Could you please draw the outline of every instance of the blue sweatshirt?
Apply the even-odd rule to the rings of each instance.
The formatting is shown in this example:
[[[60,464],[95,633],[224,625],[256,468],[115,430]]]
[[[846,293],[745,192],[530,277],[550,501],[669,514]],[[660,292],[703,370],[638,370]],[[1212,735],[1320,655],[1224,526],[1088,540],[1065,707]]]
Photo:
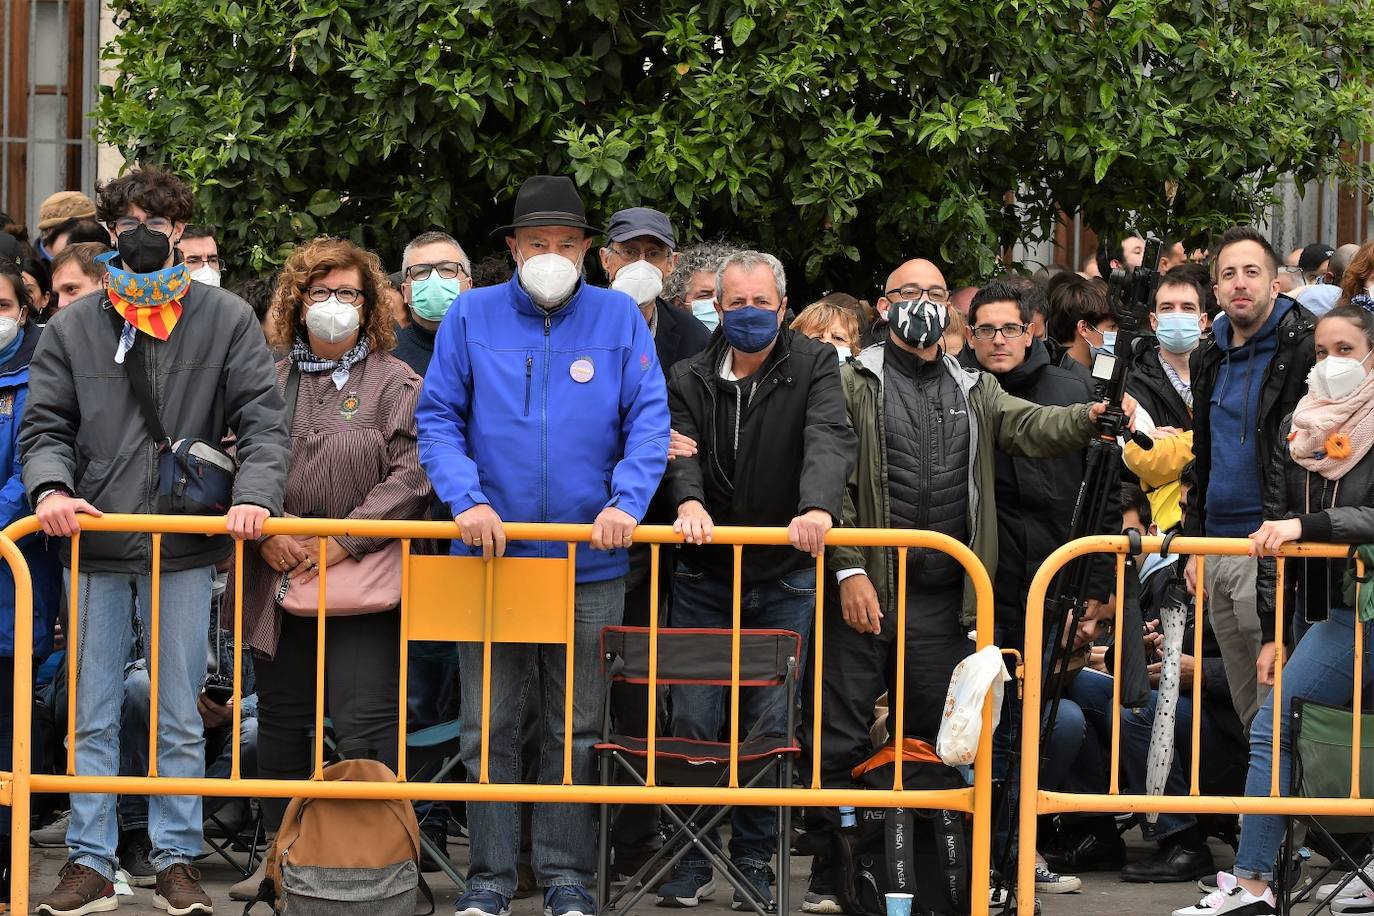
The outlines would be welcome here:
[[[1262,523],[1262,499],[1257,450],[1261,390],[1270,362],[1277,351],[1277,325],[1293,304],[1286,298],[1276,302],[1268,318],[1256,334],[1240,346],[1232,346],[1230,321],[1224,314],[1215,319],[1214,337],[1223,354],[1210,403],[1211,469],[1207,487],[1205,530],[1209,537],[1245,537],[1255,531]]]

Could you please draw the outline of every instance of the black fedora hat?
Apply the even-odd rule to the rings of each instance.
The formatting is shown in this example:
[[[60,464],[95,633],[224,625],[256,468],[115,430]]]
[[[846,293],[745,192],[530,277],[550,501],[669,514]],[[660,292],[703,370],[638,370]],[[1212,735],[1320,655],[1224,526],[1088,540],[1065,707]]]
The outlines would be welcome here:
[[[511,235],[515,229],[546,226],[564,226],[582,229],[592,234],[601,234],[602,230],[587,223],[583,204],[574,182],[566,176],[537,175],[529,178],[521,186],[515,202],[513,221],[495,230],[493,236]]]

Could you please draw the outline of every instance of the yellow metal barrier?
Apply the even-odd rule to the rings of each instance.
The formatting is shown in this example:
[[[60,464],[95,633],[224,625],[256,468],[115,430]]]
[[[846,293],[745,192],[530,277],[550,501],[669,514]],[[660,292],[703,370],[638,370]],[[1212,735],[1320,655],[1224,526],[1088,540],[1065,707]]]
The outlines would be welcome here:
[[[270,519],[264,533],[321,538],[337,536],[398,539],[402,545],[402,573],[398,764],[399,783],[324,782],[324,663],[328,573],[321,566],[317,641],[314,770],[306,780],[243,779],[239,756],[243,597],[242,576],[236,575],[233,593],[234,689],[231,773],[228,779],[159,777],[157,771],[158,647],[160,544],[164,534],[223,534],[223,517],[108,515],[101,518],[81,517],[85,532],[140,532],[152,536],[149,775],[145,776],[78,775],[75,763],[77,665],[68,664],[67,772],[55,775],[31,773],[32,657],[16,651],[13,774],[0,774],[0,803],[10,803],[17,839],[12,848],[12,912],[28,912],[29,848],[22,840],[33,792],[273,797],[548,802],[600,804],[644,803],[819,806],[858,805],[959,810],[972,815],[972,916],[987,914],[991,831],[991,702],[985,704],[972,788],[950,790],[905,790],[898,765],[892,791],[826,788],[820,786],[821,677],[815,679],[811,785],[787,789],[738,786],[738,759],[742,548],[746,545],[787,545],[786,529],[716,527],[712,543],[733,545],[735,557],[730,728],[732,746],[729,785],[711,788],[657,786],[653,765],[657,704],[649,703],[647,786],[573,785],[571,744],[565,741],[562,785],[491,783],[488,770],[491,646],[503,642],[557,643],[569,647],[563,734],[572,735],[573,633],[576,556],[572,549],[567,559],[504,558],[499,560],[411,555],[412,540],[455,538],[456,525],[442,522],[360,520]],[[481,768],[477,783],[406,782],[407,642],[415,639],[483,643]],[[835,529],[825,539],[828,546],[891,547],[905,554],[915,548],[937,549],[954,557],[968,574],[976,592],[978,648],[990,644],[993,626],[992,589],[987,572],[967,546],[943,535],[924,531]],[[0,533],[0,552],[13,571],[16,591],[15,646],[32,645],[32,580],[15,542],[39,529],[31,516]],[[506,524],[508,541],[589,542],[590,525]],[[681,543],[681,536],[666,526],[642,526],[634,532],[635,542],[650,545],[653,582],[659,575],[661,545]],[[78,647],[80,534],[71,543],[72,584],[66,638],[70,652]],[[657,686],[657,588],[651,588],[649,690]],[[816,618],[824,607],[824,552],[817,560]],[[823,670],[823,627],[815,626],[811,645],[817,671]],[[898,590],[896,632],[906,633],[907,600],[905,587]],[[897,695],[905,696],[904,640],[898,638]],[[897,702],[893,740],[901,747],[904,703]],[[234,544],[235,568],[242,570],[244,544]]]
[[[1033,647],[1024,654],[1025,690],[1023,707],[1019,812],[1018,911],[1033,913],[1037,815],[1064,812],[1294,814],[1374,816],[1374,802],[1358,799],[1360,755],[1359,716],[1355,717],[1352,751],[1352,796],[1344,798],[1281,797],[1278,776],[1280,732],[1285,723],[1281,714],[1284,629],[1284,563],[1278,562],[1275,592],[1275,639],[1278,649],[1272,694],[1274,730],[1270,793],[1266,796],[1202,796],[1199,789],[1202,691],[1202,677],[1193,678],[1190,793],[1186,796],[1120,794],[1118,776],[1120,753],[1120,682],[1114,678],[1109,787],[1108,794],[1079,794],[1040,790],[1039,774],[1044,654]],[[1117,595],[1124,594],[1125,557],[1130,545],[1125,535],[1086,537],[1064,545],[1049,556],[1037,573],[1029,590],[1025,637],[1027,647],[1043,646],[1047,592],[1055,575],[1071,561],[1090,554],[1111,553],[1117,554]],[[1242,538],[1178,538],[1170,543],[1170,553],[1197,557],[1197,582],[1205,583],[1207,556],[1248,556],[1252,542]],[[1283,546],[1280,556],[1337,559],[1346,558],[1350,545],[1294,543]],[[1363,665],[1363,627],[1357,622],[1354,631],[1354,704],[1359,707]],[[1195,621],[1192,655],[1201,659],[1204,597],[1200,588],[1194,599]],[[1122,634],[1122,606],[1118,601],[1114,626],[1116,658],[1121,659],[1122,638],[1142,638],[1142,634]],[[1160,553],[1165,539],[1158,537],[1141,538],[1144,553]]]

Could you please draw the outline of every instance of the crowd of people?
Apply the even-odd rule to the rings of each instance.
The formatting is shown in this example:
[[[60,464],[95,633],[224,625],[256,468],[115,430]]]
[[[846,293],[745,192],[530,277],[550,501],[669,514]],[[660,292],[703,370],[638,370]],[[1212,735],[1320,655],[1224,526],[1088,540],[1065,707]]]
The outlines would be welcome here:
[[[510,223],[493,231],[507,251],[473,262],[470,248],[440,230],[414,237],[391,275],[376,255],[340,238],[305,239],[272,277],[236,277],[211,227],[194,225],[193,194],[174,174],[144,166],[102,185],[95,200],[67,191],[44,202],[33,240],[12,224],[0,236],[0,445],[9,464],[3,523],[36,514],[43,530],[20,543],[33,575],[37,686],[49,709],[65,712],[66,665],[79,667],[74,750],[78,773],[141,775],[146,769],[152,559],[147,535],[86,532],[73,584],[70,537],[100,514],[205,511],[226,515],[226,536],[161,538],[157,771],[164,776],[226,775],[232,749],[231,622],[216,612],[226,588],[243,592],[243,775],[301,779],[313,770],[316,624],[298,605],[321,571],[398,569],[397,544],[378,538],[262,536],[268,517],[455,520],[454,541],[415,548],[479,557],[566,557],[567,544],[507,540],[505,522],[589,523],[592,539],[576,547],[575,647],[501,643],[491,648],[489,740],[481,740],[483,653],[481,644],[410,643],[407,725],[416,729],[457,718],[466,778],[476,779],[485,750],[492,782],[561,782],[564,742],[571,742],[574,781],[592,783],[606,691],[598,635],[607,624],[645,625],[656,606],[666,627],[727,627],[737,581],[744,626],[824,634],[821,733],[810,734],[812,691],[752,688],[741,694],[741,733],[778,734],[796,703],[804,749],[820,744],[821,784],[840,787],[888,739],[880,711],[902,703],[905,735],[934,743],[954,667],[973,652],[976,597],[960,565],[936,550],[829,548],[823,619],[816,620],[816,560],[832,527],[930,529],[967,544],[995,579],[995,644],[1023,651],[1029,584],[1048,555],[1068,539],[1088,447],[1100,434],[1104,356],[1132,362],[1124,411],[1153,448],[1126,439],[1097,530],[1251,538],[1251,555],[1211,558],[1200,582],[1195,562],[1154,555],[1135,557],[1152,691],[1144,705],[1115,708],[1108,637],[1120,600],[1113,563],[1091,560],[1040,784],[1065,791],[1105,792],[1113,719],[1122,722],[1121,789],[1144,793],[1150,736],[1162,691],[1176,691],[1176,746],[1164,791],[1187,794],[1192,720],[1201,716],[1204,794],[1268,794],[1276,728],[1280,787],[1290,784],[1289,706],[1296,697],[1349,706],[1356,612],[1341,591],[1342,563],[1308,563],[1292,570],[1280,718],[1267,700],[1276,668],[1276,550],[1289,541],[1374,542],[1374,245],[1300,248],[1282,259],[1255,228],[1236,225],[1199,251],[1164,242],[1146,332],[1118,353],[1118,318],[1102,274],[1142,267],[1145,240],[1130,234],[1081,267],[1001,274],[957,290],[929,257],[893,265],[874,303],[839,291],[803,307],[789,304],[785,266],[773,255],[719,242],[683,247],[664,212],[635,206],[593,226],[570,178],[535,175],[521,186]],[[247,802],[75,794],[63,818],[34,832],[34,841],[68,848],[68,860],[37,912],[65,916],[115,909],[117,869],[173,914],[212,912],[195,865],[206,829],[241,825]],[[1176,916],[1276,915],[1273,881],[1284,819],[1164,816],[1139,822],[1158,850],[1129,863],[1115,817],[1065,816],[1039,837],[1037,893],[1074,892],[1084,871],[1117,871],[1124,882],[1189,882],[1215,874],[1216,887]],[[421,806],[422,828],[441,852],[455,823],[470,837],[470,869],[458,916],[508,916],[511,898],[542,892],[546,916],[591,916],[597,864],[588,805],[484,803]],[[327,629],[324,700],[339,753],[397,764],[400,614],[340,595]],[[617,684],[608,700],[615,724],[633,734],[657,703],[663,734],[714,741],[729,721],[725,688],[676,684],[662,696]],[[776,811],[743,806],[732,813],[728,856],[742,881],[732,904],[772,903]],[[1183,653],[1177,683],[1160,684],[1161,607],[1173,582],[1206,593],[1202,658]],[[842,913],[834,852],[840,812],[808,809],[798,847],[814,852],[804,912]],[[665,841],[654,808],[624,805],[612,825],[613,871],[630,877]],[[653,892],[662,907],[693,907],[716,892],[712,862],[694,846]],[[0,564],[0,766],[10,759],[14,600],[9,571]],[[785,527],[790,545],[731,548],[712,542],[716,524]],[[1010,698],[994,741],[994,776],[1010,784],[1021,708]],[[635,527],[667,523],[682,535],[655,580]],[[224,486],[193,495],[170,484],[168,469],[193,458]],[[1208,836],[1237,838],[1235,866],[1217,875]],[[1008,862],[1016,844],[1004,811],[997,822],[997,861]],[[260,803],[269,835],[282,822],[284,799]],[[65,641],[68,594],[79,596],[74,645]],[[908,591],[905,633],[897,633],[898,582]],[[232,539],[246,542],[242,569],[231,569]],[[563,734],[566,692],[573,692],[571,734]],[[906,696],[895,695],[900,640]],[[261,873],[234,889],[250,899]]]

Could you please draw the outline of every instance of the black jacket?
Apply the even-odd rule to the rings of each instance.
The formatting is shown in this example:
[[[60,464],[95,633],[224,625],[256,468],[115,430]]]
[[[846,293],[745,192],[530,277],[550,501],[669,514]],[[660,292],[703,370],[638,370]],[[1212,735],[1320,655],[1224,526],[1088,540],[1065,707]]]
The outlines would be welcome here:
[[[1275,308],[1285,301],[1292,305],[1276,326],[1277,350],[1264,372],[1258,418],[1256,455],[1260,464],[1259,480],[1266,481],[1266,467],[1282,439],[1276,437],[1283,418],[1290,415],[1307,389],[1307,377],[1316,360],[1313,339],[1315,320],[1307,310],[1286,296],[1279,296]],[[1183,534],[1190,536],[1204,536],[1205,530],[1207,488],[1211,467],[1210,407],[1219,367],[1225,354],[1217,342],[1209,337],[1189,357],[1194,406],[1193,424],[1195,457],[1191,474],[1184,477],[1191,488],[1188,510],[1183,521]]]
[[[734,474],[726,476],[718,452],[734,443],[718,441],[719,412],[726,410],[717,379],[729,346],[721,333],[713,336],[708,347],[695,359],[678,363],[670,372],[668,385],[673,429],[699,443],[697,455],[670,461],[664,481],[674,508],[691,499],[700,500],[716,525],[787,526],[795,516],[814,508],[829,512],[837,525],[842,516],[845,486],[855,461],[856,438],[849,425],[835,349],[784,327],[764,364],[751,379],[758,384],[740,419]],[[745,547],[743,578],[748,582],[771,580],[815,564],[810,556],[789,547]],[[731,547],[683,546],[680,560],[694,569],[722,576],[730,575],[733,564]]]
[[[1374,452],[1369,453],[1336,482],[1304,468],[1290,457],[1287,437],[1291,427],[1291,414],[1281,424],[1264,479],[1264,519],[1269,520],[1297,518],[1301,521],[1303,541],[1356,544],[1374,543]],[[1290,611],[1299,601],[1309,622],[1326,619],[1329,608],[1347,606],[1342,594],[1342,578],[1349,561],[1343,560],[1292,558],[1285,561],[1285,611]],[[1273,558],[1260,559],[1257,577],[1257,610],[1264,642],[1274,641],[1276,562]]]
[[[1128,392],[1148,414],[1156,427],[1173,427],[1183,431],[1192,429],[1193,423],[1191,412],[1167,375],[1157,348],[1151,338],[1135,337],[1136,352],[1128,385]]]
[[[1001,450],[995,455],[999,556],[993,579],[997,619],[1017,632],[1025,614],[1029,585],[1047,556],[1069,540],[1071,522],[1084,474],[1084,453],[1080,451],[1052,458],[1015,457]],[[1094,400],[1094,381],[1086,369],[1072,359],[1060,366],[1052,365],[1048,351],[1040,340],[1034,340],[1023,364],[1007,373],[993,374],[1006,393],[1039,405],[1059,406],[1089,403]],[[1114,564],[1109,557],[1094,558],[1087,597],[1105,601],[1113,592],[1115,584]],[[1120,529],[1119,486],[1117,475],[1103,484],[1109,488],[1104,514],[1092,533],[1117,533]]]
[[[666,379],[670,378],[673,367],[700,354],[711,340],[711,333],[702,323],[686,311],[672,307],[660,299],[657,304],[658,324],[654,339],[659,362]],[[672,524],[676,518],[677,502],[670,498],[666,477],[655,494],[644,520],[645,524]],[[648,552],[646,547],[644,553],[646,561]],[[632,552],[632,563],[636,560]]]

